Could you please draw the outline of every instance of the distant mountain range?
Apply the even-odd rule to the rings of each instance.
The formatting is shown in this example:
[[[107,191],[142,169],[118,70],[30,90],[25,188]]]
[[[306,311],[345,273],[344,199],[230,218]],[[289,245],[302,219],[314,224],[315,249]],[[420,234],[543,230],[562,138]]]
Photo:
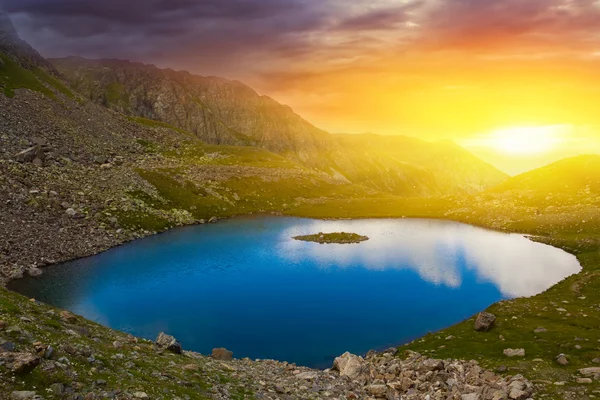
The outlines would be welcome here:
[[[254,90],[240,82],[213,77],[196,76],[186,72],[159,69],[153,66],[118,60],[92,60],[72,57],[50,60],[74,89],[90,100],[126,115],[146,118],[164,122],[191,133],[207,143],[262,147],[309,167],[321,170],[336,178],[398,195],[419,196],[465,193],[473,193],[495,185],[507,178],[505,174],[452,143],[431,143],[408,137],[389,137],[374,135],[332,135],[314,126],[285,106],[266,96],[260,96]]]

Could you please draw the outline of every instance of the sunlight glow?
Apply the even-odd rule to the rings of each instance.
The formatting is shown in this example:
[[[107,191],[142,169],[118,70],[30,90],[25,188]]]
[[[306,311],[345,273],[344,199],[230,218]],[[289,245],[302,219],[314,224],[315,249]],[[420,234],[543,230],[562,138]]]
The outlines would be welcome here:
[[[572,125],[553,125],[551,126],[538,126],[505,128],[496,130],[486,135],[474,138],[469,141],[472,146],[488,147],[507,154],[518,155],[532,155],[550,152],[566,141],[568,136],[572,131]]]

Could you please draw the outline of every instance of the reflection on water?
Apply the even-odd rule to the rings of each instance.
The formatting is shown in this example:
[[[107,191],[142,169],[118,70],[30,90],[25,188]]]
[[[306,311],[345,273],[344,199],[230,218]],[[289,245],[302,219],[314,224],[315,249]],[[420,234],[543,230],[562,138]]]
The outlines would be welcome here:
[[[463,269],[474,272],[480,281],[494,283],[505,297],[528,297],[544,291],[560,281],[565,277],[578,272],[580,268],[574,256],[556,248],[528,240],[523,235],[499,233],[467,225],[433,220],[403,220],[401,224],[396,220],[370,220],[368,224],[358,220],[348,221],[313,221],[300,227],[290,227],[281,233],[282,238],[318,232],[355,232],[368,236],[371,240],[359,245],[321,245],[298,241],[280,241],[280,253],[292,260],[300,261],[308,257],[320,265],[334,265],[340,267],[347,267],[359,264],[363,267],[371,270],[400,269],[412,269],[424,280],[431,283],[456,288],[461,286]]]
[[[329,366],[334,357],[344,352],[363,353],[370,349],[402,344],[426,333],[459,322],[501,299],[537,294],[580,269],[575,257],[556,248],[532,242],[520,235],[510,235],[450,222],[426,220],[376,220],[330,221],[273,217],[236,218],[219,224],[183,228],[127,244],[96,256],[49,268],[40,279],[29,278],[12,283],[10,288],[26,295],[75,312],[105,325],[143,337],[154,338],[161,330],[175,335],[187,349],[208,353],[214,347],[228,347],[237,357],[272,358],[310,366]],[[293,240],[292,236],[321,232],[347,231],[369,236],[370,241],[348,245],[307,243]]]

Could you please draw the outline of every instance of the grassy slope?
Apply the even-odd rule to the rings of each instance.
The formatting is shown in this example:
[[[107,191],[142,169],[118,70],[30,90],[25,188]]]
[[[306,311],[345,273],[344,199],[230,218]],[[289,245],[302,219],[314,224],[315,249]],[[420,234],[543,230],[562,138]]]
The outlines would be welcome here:
[[[16,343],[16,351],[35,352],[31,344],[36,341],[52,345],[54,349],[53,359],[65,363],[64,356],[68,361],[69,367],[43,370],[40,366],[29,374],[13,379],[8,375],[0,373],[0,399],[5,399],[10,392],[5,392],[2,388],[13,390],[36,390],[47,399],[66,398],[50,390],[41,391],[56,383],[72,386],[75,381],[80,388],[79,393],[99,393],[107,389],[118,389],[130,395],[142,390],[152,398],[178,398],[209,399],[211,386],[226,382],[234,387],[230,392],[233,399],[247,399],[253,397],[244,388],[232,381],[229,370],[206,366],[207,360],[175,355],[168,352],[158,352],[152,342],[126,335],[78,317],[73,322],[61,318],[60,311],[50,306],[30,300],[0,287],[0,320],[4,321],[7,327],[4,331],[0,328],[0,335],[6,340]],[[23,343],[18,340],[24,336],[32,339]],[[20,331],[12,332],[11,327],[19,326]],[[114,347],[114,341],[121,343],[121,347]],[[90,354],[98,361],[90,362]]]
[[[171,218],[174,213],[184,216],[182,223],[190,223],[196,220],[206,220],[212,217],[227,217],[253,213],[276,212],[318,199],[329,198],[353,198],[370,196],[372,191],[358,185],[340,184],[330,181],[326,176],[301,166],[283,157],[262,149],[250,147],[206,145],[190,135],[189,140],[180,143],[177,149],[161,147],[155,143],[143,142],[144,146],[149,153],[160,154],[163,158],[164,168],[137,168],[138,174],[154,187],[155,191],[135,191],[128,193],[141,205],[136,210],[114,211],[122,226],[136,230],[159,231],[176,226],[177,222]],[[174,129],[161,123],[136,119],[136,122],[159,129]]]
[[[76,98],[72,91],[59,80],[49,74],[45,71],[39,68],[32,70],[27,70],[8,57],[0,53],[0,88],[7,97],[14,97],[14,91],[18,89],[27,89],[39,92],[51,98],[55,97],[53,89],[73,99]]]

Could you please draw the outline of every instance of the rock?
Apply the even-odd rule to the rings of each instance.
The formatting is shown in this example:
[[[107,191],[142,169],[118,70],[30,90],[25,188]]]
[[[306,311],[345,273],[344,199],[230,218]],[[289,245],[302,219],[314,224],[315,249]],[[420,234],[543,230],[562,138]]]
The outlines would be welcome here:
[[[561,365],[565,366],[569,364],[569,362],[567,358],[564,354],[560,354],[556,359],[556,362]]]
[[[196,364],[187,364],[182,366],[182,369],[186,371],[197,371],[199,370],[199,366]]]
[[[442,360],[436,359],[427,359],[422,362],[418,368],[421,371],[426,371],[424,372],[433,371],[440,371],[444,369],[444,363]]]
[[[495,391],[494,391],[491,397],[491,400],[506,400],[507,398],[507,396],[505,392],[501,390],[497,390]]]
[[[584,368],[579,370],[579,373],[585,376],[600,374],[600,367],[587,367],[589,368]]]
[[[181,345],[174,337],[161,332],[156,339],[156,343],[160,348],[165,349],[172,352],[176,354],[182,354],[183,349]]]
[[[476,393],[470,393],[468,394],[464,394],[461,396],[461,400],[480,400],[481,398],[482,397],[478,394]]]
[[[577,378],[576,382],[579,384],[589,384],[593,383],[592,379],[590,378]]]
[[[384,351],[384,354],[389,354],[393,356],[394,356],[398,353],[398,349],[394,347],[391,347]]]
[[[477,316],[474,327],[476,331],[485,332],[489,331],[493,326],[496,320],[496,316],[493,314],[485,312],[481,312]]]
[[[370,395],[377,397],[383,398],[386,397],[387,393],[387,386],[382,384],[371,384],[366,387],[366,392]]]
[[[65,310],[60,312],[60,317],[65,321],[71,323],[73,323],[77,321],[77,317],[73,314],[68,311]]]
[[[299,374],[296,374],[295,377],[299,379],[309,380],[313,380],[318,378],[318,374],[319,373],[310,371],[311,372],[303,372]]]
[[[341,376],[346,376],[352,379],[356,379],[366,372],[365,362],[363,358],[352,354],[347,352],[341,356],[337,357],[334,361],[333,365],[333,369],[339,371]]]
[[[75,217],[77,216],[77,212],[72,208],[69,208],[65,210],[65,213],[70,217]]]
[[[233,352],[230,351],[224,348],[214,348],[212,351],[212,358],[217,359],[215,360],[230,361],[233,359]]]
[[[545,328],[543,327],[539,327],[534,330],[534,333],[544,333],[549,331]]]
[[[140,391],[133,393],[133,397],[137,399],[147,399],[150,397],[144,392]]]
[[[0,346],[0,350],[6,351],[9,352],[14,352],[16,348],[16,345],[12,342],[6,342],[1,345]]]
[[[514,388],[510,391],[509,395],[509,399],[516,400],[524,400],[528,399],[529,395],[527,392],[516,388]]]
[[[37,393],[33,391],[13,391],[11,394],[11,400],[25,400],[34,399],[37,395]]]
[[[207,221],[210,223],[214,223],[218,222],[218,218],[216,217],[212,217]]]
[[[37,277],[42,275],[43,273],[44,272],[40,269],[36,267],[30,267],[27,272],[32,277]]]
[[[592,361],[593,363],[600,364],[600,358],[594,358]],[[0,329],[2,329],[1,326],[1,322],[0,325]]]
[[[13,373],[22,375],[30,373],[34,369],[39,365],[41,361],[40,357],[29,353],[24,353],[12,352],[10,353],[0,353],[0,361],[4,361]]]
[[[93,161],[94,161],[95,164],[99,164],[100,165],[108,163],[108,158],[105,156],[96,156]]]
[[[6,328],[7,324],[5,321],[1,320],[0,321],[0,330],[4,330]]]
[[[51,389],[53,393],[59,396],[63,394],[64,392],[64,385],[61,383],[55,383],[51,385],[50,384],[50,389]]]
[[[508,357],[524,357],[525,355],[525,350],[523,349],[512,349],[508,348],[503,350],[504,355]]]

